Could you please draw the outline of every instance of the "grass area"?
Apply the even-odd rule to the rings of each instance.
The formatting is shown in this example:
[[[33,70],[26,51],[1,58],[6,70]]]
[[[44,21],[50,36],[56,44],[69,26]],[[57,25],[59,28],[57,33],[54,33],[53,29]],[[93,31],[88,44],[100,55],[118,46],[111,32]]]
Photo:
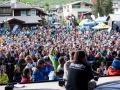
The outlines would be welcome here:
[[[50,5],[57,5],[55,4],[59,5],[63,5],[71,2],[78,1],[83,1],[90,2],[90,0],[17,0],[22,2],[25,3],[29,2],[29,4],[31,4],[44,5],[46,3],[48,3]],[[9,0],[0,0],[0,2],[3,1],[11,1]],[[115,1],[120,1],[120,0],[112,0]]]
[[[79,1],[79,0],[36,0],[42,4],[45,4],[47,2],[48,4],[50,4],[50,5],[55,5],[56,4],[62,5],[67,3],[74,2],[74,1]],[[89,2],[90,0],[83,0],[83,1],[86,1]],[[81,1],[82,1],[82,0]]]
[[[32,4],[45,5],[43,4],[48,3],[50,5],[57,5],[55,4],[61,5],[72,2],[77,1],[85,1],[90,2],[90,0],[17,0],[24,3],[30,2],[28,3]],[[1,1],[11,1],[9,0],[0,0]]]

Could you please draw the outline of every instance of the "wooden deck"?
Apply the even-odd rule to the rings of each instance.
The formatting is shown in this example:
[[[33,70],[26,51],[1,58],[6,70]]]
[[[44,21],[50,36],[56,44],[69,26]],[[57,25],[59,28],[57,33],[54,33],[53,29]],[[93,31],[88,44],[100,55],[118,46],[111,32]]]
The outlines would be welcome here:
[[[65,90],[65,88],[64,87],[60,87],[58,86],[58,82],[46,82],[42,83],[35,83],[27,84],[23,84],[26,86],[23,88],[16,88],[13,90]],[[113,76],[111,77],[105,77],[99,78],[98,83],[97,81],[97,85],[107,82],[120,80],[120,76]],[[4,90],[5,86],[0,86],[0,90]]]

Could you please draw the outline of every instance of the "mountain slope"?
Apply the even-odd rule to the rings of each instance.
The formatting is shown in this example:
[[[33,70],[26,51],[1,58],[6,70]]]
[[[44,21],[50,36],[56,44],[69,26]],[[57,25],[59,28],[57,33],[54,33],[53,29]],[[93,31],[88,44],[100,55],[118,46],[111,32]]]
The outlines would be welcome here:
[[[78,0],[17,0],[24,3],[28,3],[29,1],[29,4],[33,4],[44,5],[46,3],[48,3],[50,5],[54,5],[58,4],[61,5],[72,2],[76,1],[80,1]],[[89,2],[91,0],[83,0],[83,1],[85,1]],[[1,1],[11,1],[9,0],[0,0]],[[80,0],[81,2],[82,0]]]

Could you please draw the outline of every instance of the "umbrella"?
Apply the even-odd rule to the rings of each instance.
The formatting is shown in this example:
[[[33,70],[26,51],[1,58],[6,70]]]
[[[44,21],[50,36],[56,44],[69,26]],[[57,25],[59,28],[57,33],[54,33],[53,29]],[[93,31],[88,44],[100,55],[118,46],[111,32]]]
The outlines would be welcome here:
[[[103,23],[99,23],[98,25],[93,27],[93,29],[106,29],[110,27],[110,26],[107,25]]]
[[[95,26],[97,24],[94,22],[87,22],[82,25],[84,26]]]
[[[79,24],[79,26],[84,26],[82,25],[88,22],[91,22],[91,20],[87,19],[82,20]]]
[[[106,17],[97,17],[99,18],[95,19],[95,22],[107,22],[106,19]]]

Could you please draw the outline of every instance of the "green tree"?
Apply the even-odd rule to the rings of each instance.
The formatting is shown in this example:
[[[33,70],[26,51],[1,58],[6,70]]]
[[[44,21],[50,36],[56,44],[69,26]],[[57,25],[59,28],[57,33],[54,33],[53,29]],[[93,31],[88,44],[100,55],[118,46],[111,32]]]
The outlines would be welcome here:
[[[5,21],[4,23],[3,30],[8,31],[12,30],[11,29],[9,24],[8,21]]]
[[[18,0],[21,2],[26,4],[27,3],[31,5],[35,4],[34,3],[34,0]]]
[[[49,5],[46,1],[46,4],[44,6],[44,11],[48,11],[49,9]]]
[[[105,10],[106,14],[105,12],[106,16],[111,13],[113,13],[113,7],[112,9],[113,5],[113,1],[112,3],[113,0],[104,0],[103,5],[105,8]]]
[[[103,1],[101,0],[97,0],[97,3],[93,5],[92,10],[92,12],[97,18],[98,12],[100,16],[104,16],[105,14],[105,8],[103,6]]]

